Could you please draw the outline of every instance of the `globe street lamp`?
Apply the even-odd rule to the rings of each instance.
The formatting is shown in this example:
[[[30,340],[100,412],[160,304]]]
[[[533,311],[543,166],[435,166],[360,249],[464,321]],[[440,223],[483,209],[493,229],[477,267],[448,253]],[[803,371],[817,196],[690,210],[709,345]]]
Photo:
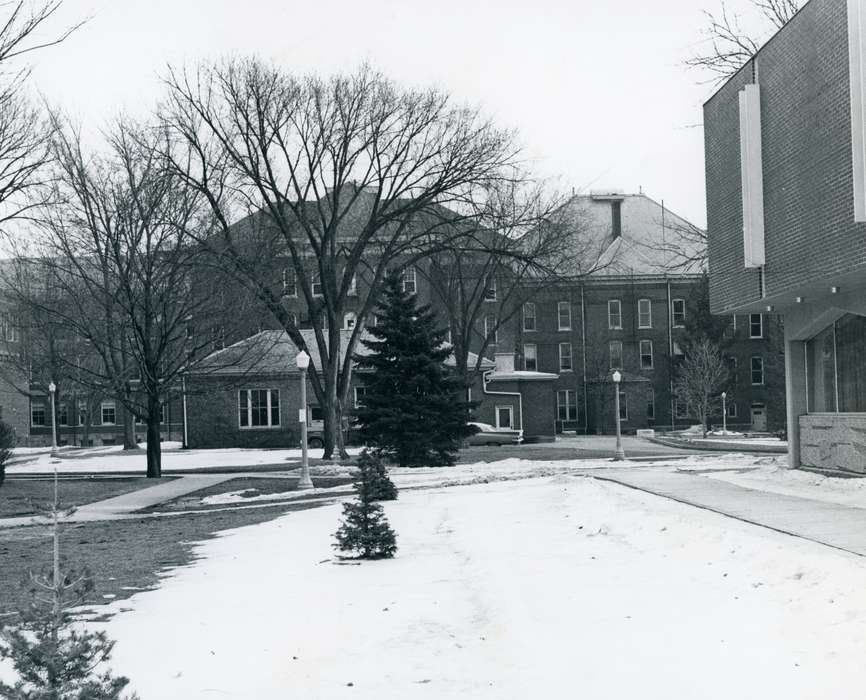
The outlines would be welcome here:
[[[614,370],[612,377],[615,389],[615,414],[616,436],[616,444],[614,457],[614,461],[621,461],[625,459],[625,454],[622,446],[621,435],[620,401],[619,388],[622,376],[618,370]]]
[[[306,374],[310,361],[310,357],[303,349],[296,355],[296,361],[297,367],[300,372],[300,398],[299,421],[301,428],[302,458],[302,467],[300,479],[297,486],[298,490],[311,489],[314,487],[310,476],[308,456],[307,417],[306,382]]]
[[[723,391],[721,394],[722,404],[723,431],[723,435],[727,435],[726,424],[726,392]]]
[[[50,398],[51,425],[52,429],[52,446],[51,455],[56,456],[58,447],[57,442],[55,407],[55,396],[56,386],[53,381],[49,383],[48,387]]]

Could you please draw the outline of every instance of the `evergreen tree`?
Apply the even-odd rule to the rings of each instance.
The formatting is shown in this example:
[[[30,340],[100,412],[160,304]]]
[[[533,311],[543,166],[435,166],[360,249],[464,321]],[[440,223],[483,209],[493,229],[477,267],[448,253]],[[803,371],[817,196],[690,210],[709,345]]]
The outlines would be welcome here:
[[[13,427],[7,423],[0,421],[0,486],[2,486],[5,479],[5,468],[12,455],[12,450],[16,443],[16,436]]]
[[[396,488],[390,480],[380,460],[365,452],[359,461],[359,475],[354,484],[358,501],[343,504],[343,520],[335,535],[337,542],[333,547],[348,552],[353,552],[364,559],[392,558],[397,550],[395,533],[388,523],[382,508],[376,501],[396,499]]]
[[[372,370],[367,380],[363,407],[356,412],[360,436],[363,441],[401,466],[437,466],[454,464],[461,441],[472,432],[467,425],[470,404],[460,398],[461,382],[444,363],[452,351],[445,342],[446,330],[437,328],[435,316],[427,305],[418,306],[415,297],[403,291],[400,273],[392,272],[385,281],[384,299],[377,313],[377,325],[369,329],[374,339],[362,341],[371,354],[356,357],[358,370]]]
[[[731,315],[715,315],[710,312],[709,277],[705,274],[692,286],[687,303],[687,310],[685,320],[684,343],[684,350],[694,343],[700,343],[703,339],[707,339],[721,350],[726,348],[733,342]]]

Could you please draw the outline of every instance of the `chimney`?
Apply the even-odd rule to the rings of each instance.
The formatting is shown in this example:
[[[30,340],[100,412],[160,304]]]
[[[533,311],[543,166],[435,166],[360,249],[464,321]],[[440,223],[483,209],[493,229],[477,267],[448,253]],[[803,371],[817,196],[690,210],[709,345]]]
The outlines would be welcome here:
[[[495,371],[502,373],[509,373],[514,371],[514,357],[513,353],[495,353]]]

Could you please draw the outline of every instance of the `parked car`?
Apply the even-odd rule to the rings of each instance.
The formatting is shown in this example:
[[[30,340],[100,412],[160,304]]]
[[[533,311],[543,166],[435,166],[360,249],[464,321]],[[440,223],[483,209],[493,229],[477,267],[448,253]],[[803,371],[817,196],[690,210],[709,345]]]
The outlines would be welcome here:
[[[523,440],[523,431],[504,428],[497,428],[490,424],[475,422],[471,422],[467,425],[475,429],[474,434],[464,440],[464,445],[485,445],[490,446],[514,444],[520,444]]]

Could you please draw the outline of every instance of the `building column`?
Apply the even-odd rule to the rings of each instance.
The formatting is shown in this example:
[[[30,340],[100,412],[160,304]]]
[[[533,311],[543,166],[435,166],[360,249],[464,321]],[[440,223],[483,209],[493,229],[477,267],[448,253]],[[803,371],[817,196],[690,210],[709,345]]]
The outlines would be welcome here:
[[[805,342],[801,340],[793,340],[789,338],[789,324],[785,325],[785,371],[786,393],[788,451],[789,468],[798,468],[800,464],[800,438],[799,417],[807,412],[807,396]]]

